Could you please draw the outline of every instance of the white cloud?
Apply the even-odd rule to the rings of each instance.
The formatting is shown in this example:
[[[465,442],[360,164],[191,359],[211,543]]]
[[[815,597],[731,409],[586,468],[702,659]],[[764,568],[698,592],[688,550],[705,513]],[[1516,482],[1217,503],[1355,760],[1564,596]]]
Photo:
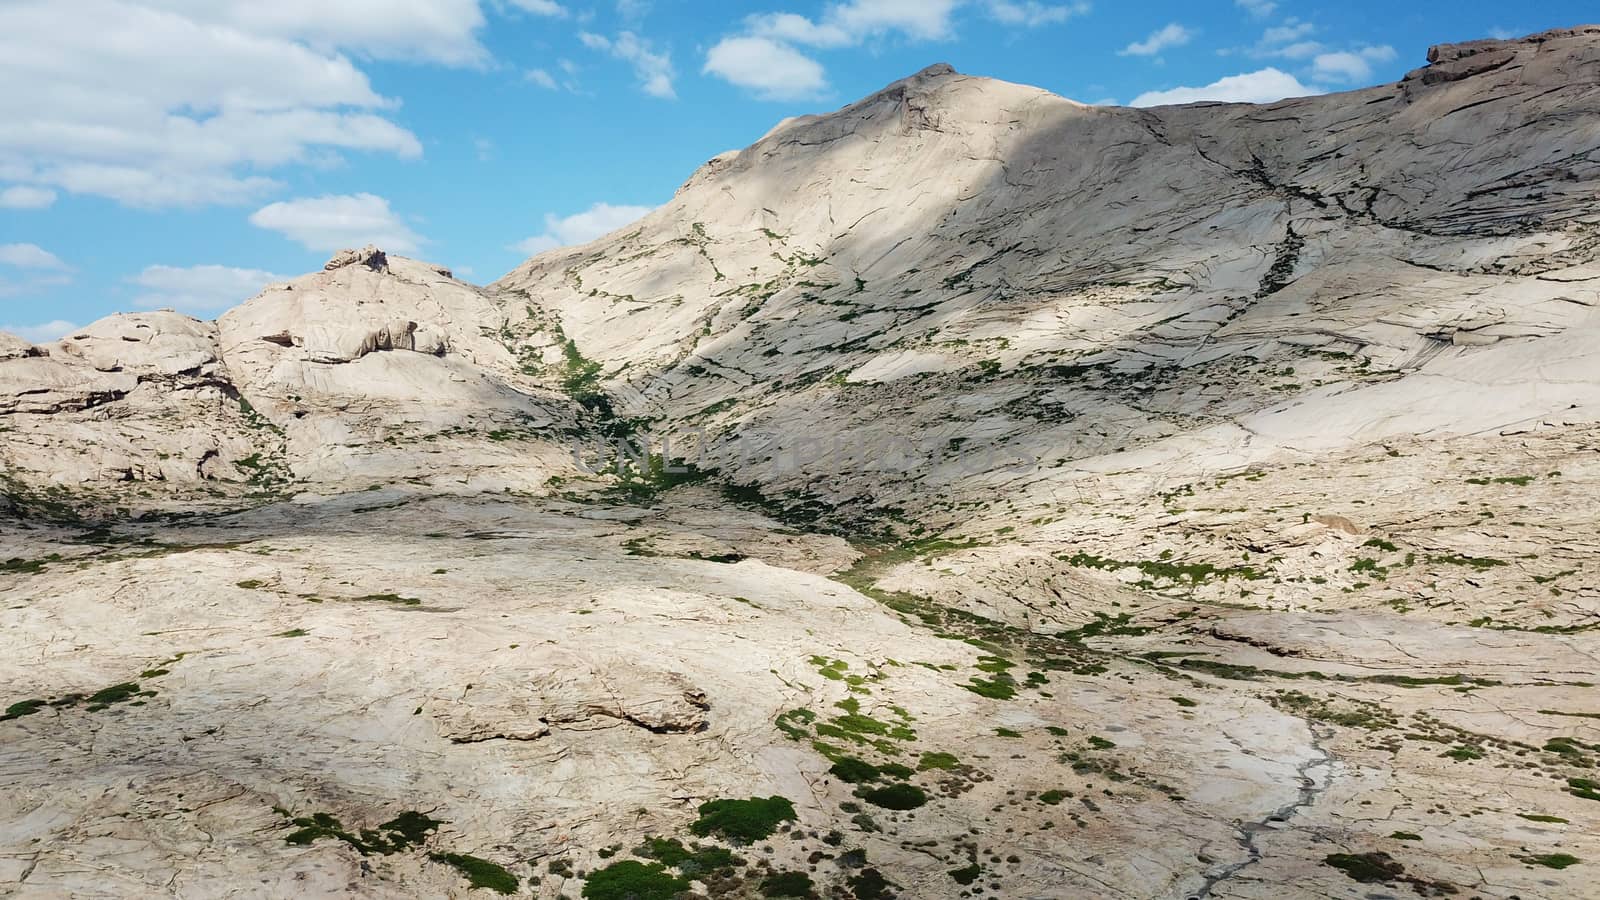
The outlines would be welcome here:
[[[1050,5],[1031,0],[1016,2],[1012,0],[987,0],[986,4],[990,17],[1003,24],[1031,27],[1062,23],[1071,18],[1087,14],[1091,9],[1091,4],[1085,0],[1063,5]]]
[[[512,6],[527,12],[539,15],[557,18],[564,18],[569,15],[569,11],[563,6],[553,0],[505,0]]]
[[[182,312],[197,313],[210,312],[228,308],[254,296],[269,284],[289,280],[283,276],[259,270],[228,267],[217,265],[202,265],[184,268],[153,264],[129,280],[145,290],[133,299],[134,305],[142,309],[171,308]]]
[[[559,85],[553,76],[547,71],[543,69],[533,69],[527,71],[524,76],[526,80],[539,86],[549,90],[557,90]]]
[[[708,52],[703,72],[718,76],[738,86],[750,89],[761,99],[772,100],[800,99],[817,96],[826,90],[827,83],[823,67],[817,62],[785,44],[763,37],[736,37],[723,39]]]
[[[849,0],[849,2],[830,4],[818,22],[791,12],[751,16],[746,21],[749,32],[756,36],[821,47],[837,47],[857,45],[873,37],[897,32],[913,40],[940,40],[952,36],[951,15],[962,0]]]
[[[0,325],[0,332],[10,333],[34,344],[48,343],[59,339],[77,330],[79,326],[74,323],[62,319],[34,325]]]
[[[477,0],[272,0],[7,0],[0,10],[0,166],[12,181],[108,197],[133,206],[158,206],[245,202],[275,187],[274,168],[328,159],[343,150],[413,156],[422,153],[417,137],[388,118],[395,102],[378,94],[350,56],[482,67],[490,58],[475,36],[485,22]]]
[[[26,210],[44,209],[53,205],[57,198],[56,192],[49,189],[19,185],[7,188],[0,192],[0,208]]]
[[[774,13],[748,17],[746,21],[750,35],[760,38],[819,47],[842,47],[854,43],[858,38],[836,24],[818,24],[804,16],[791,13]]]
[[[450,65],[483,65],[490,56],[475,36],[486,22],[477,0],[273,0],[269,4],[253,0],[118,0],[112,5],[100,0],[55,0],[51,6],[119,5],[144,7],[174,14],[188,20],[256,37],[300,43],[325,53],[344,49],[368,57],[392,60],[422,60]]]
[[[1283,25],[1267,28],[1263,33],[1261,40],[1261,45],[1266,46],[1287,44],[1303,39],[1316,31],[1316,26],[1311,23],[1289,18]]]
[[[34,244],[27,243],[0,244],[0,265],[22,269],[65,270],[69,268],[55,255]]]
[[[616,0],[615,4],[618,17],[626,22],[635,23],[643,19],[648,15],[653,4],[650,0]]]
[[[1236,0],[1237,5],[1255,18],[1265,18],[1271,15],[1277,8],[1278,4],[1272,0]]]
[[[1140,107],[1193,103],[1207,101],[1257,103],[1269,103],[1289,97],[1309,96],[1320,92],[1303,84],[1292,75],[1270,67],[1259,71],[1226,77],[1204,87],[1180,87],[1168,90],[1147,92],[1135,98],[1129,106]]]
[[[677,99],[674,85],[675,71],[668,52],[657,52],[650,42],[629,31],[622,31],[613,39],[597,34],[586,32],[580,34],[580,40],[589,48],[607,53],[631,64],[644,92],[650,95],[664,99]]]
[[[1370,63],[1359,55],[1348,52],[1319,54],[1313,61],[1313,70],[1317,78],[1321,80],[1347,83],[1360,81],[1370,77],[1372,72]]]
[[[387,251],[404,254],[414,252],[423,241],[391,208],[384,198],[367,193],[353,195],[333,195],[274,203],[255,212],[249,218],[250,223],[261,228],[278,232],[314,251],[331,252],[338,249],[373,244]]]
[[[654,207],[607,204],[600,202],[583,212],[563,218],[550,213],[545,216],[545,232],[517,243],[512,249],[531,255],[560,247],[584,244],[631,224],[654,211]]]
[[[894,35],[914,42],[954,38],[953,13],[973,0],[851,0],[829,4],[817,19],[789,12],[750,15],[744,20],[745,34],[725,38],[709,49],[703,71],[752,90],[762,99],[783,100],[817,96],[828,87],[822,64],[795,49],[794,45],[824,49],[856,47]],[[1050,5],[1033,0],[981,0],[990,17],[1005,24],[1031,27],[1060,22],[1089,10],[1086,0]]]
[[[795,49],[794,45],[823,49],[858,47],[884,38],[897,36],[912,41],[946,40],[956,36],[952,17],[959,8],[979,2],[989,17],[1005,25],[1035,27],[1062,22],[1091,10],[1088,0],[1054,4],[1031,0],[849,0],[829,4],[817,19],[786,11],[747,16],[743,34],[722,39],[708,51],[703,71],[754,91],[760,99],[785,100],[818,96],[828,87],[822,64]]]
[[[1194,31],[1178,23],[1171,23],[1154,32],[1146,40],[1132,43],[1122,50],[1118,55],[1154,56],[1167,49],[1188,44],[1195,35]]]
[[[1373,77],[1373,63],[1391,62],[1398,57],[1394,48],[1388,46],[1364,47],[1354,52],[1336,52],[1317,55],[1312,62],[1314,76],[1319,80],[1343,83],[1369,82]]]

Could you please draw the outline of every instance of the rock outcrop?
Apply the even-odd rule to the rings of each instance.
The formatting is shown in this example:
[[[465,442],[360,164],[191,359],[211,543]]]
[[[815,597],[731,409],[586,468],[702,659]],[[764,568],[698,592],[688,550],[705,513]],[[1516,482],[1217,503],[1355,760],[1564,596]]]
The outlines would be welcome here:
[[[373,247],[340,252],[322,271],[272,287],[210,324],[165,312],[113,317],[44,347],[0,335],[0,893],[42,896],[463,896],[474,886],[537,897],[671,896],[1284,898],[1584,896],[1600,854],[1600,740],[1593,688],[1600,651],[1600,189],[1600,27],[1441,47],[1400,84],[1271,104],[1105,109],[935,66],[832,114],[786,120],[750,148],[718,155],[651,216],[588,245],[538,255],[487,289]]]

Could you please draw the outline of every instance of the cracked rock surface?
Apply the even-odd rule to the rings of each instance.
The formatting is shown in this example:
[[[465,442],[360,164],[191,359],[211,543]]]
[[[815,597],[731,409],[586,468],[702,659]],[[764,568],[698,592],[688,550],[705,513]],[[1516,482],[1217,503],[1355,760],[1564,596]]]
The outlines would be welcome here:
[[[1272,104],[1112,110],[934,66],[836,113],[787,120],[751,147],[713,158],[661,210],[592,244],[540,254],[487,288],[373,247],[340,252],[323,270],[270,288],[212,323],[161,311],[112,317],[45,347],[0,335],[0,892],[19,897],[603,897],[608,879],[636,877],[660,896],[765,897],[800,879],[820,898],[1569,898],[1593,896],[1600,851],[1600,302],[1600,27],[1438,48],[1401,84]]]

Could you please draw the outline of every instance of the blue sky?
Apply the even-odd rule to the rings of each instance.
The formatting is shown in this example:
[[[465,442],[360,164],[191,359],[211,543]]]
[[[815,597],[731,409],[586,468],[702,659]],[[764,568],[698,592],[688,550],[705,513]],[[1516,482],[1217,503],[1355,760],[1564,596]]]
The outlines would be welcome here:
[[[317,269],[334,248],[368,241],[452,267],[468,281],[490,282],[536,250],[590,239],[666,201],[700,163],[723,150],[748,145],[785,116],[834,109],[937,61],[964,72],[1032,84],[1084,102],[1144,105],[1196,99],[1268,100],[1388,82],[1423,64],[1427,45],[1575,25],[1594,17],[1588,3],[1414,2],[1255,0],[1120,3],[1065,0],[863,0],[736,3],[609,0],[8,0],[0,6],[0,326],[42,341],[115,311],[172,307],[207,319],[252,295],[264,282]]]

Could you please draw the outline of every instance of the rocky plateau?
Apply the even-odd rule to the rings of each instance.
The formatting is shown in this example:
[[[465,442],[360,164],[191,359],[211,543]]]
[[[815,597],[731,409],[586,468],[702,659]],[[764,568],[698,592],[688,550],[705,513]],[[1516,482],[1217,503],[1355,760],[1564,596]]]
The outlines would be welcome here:
[[[1600,895],[1600,26],[1508,40],[1441,46],[1399,84],[1275,103],[1111,109],[934,66],[838,112],[784,121],[752,146],[710,159],[663,208],[598,242],[539,254],[488,287],[369,246],[264,292],[210,323],[165,311],[114,316],[43,347],[0,334],[0,897],[519,897],[660,900],[676,897],[1566,900]]]

